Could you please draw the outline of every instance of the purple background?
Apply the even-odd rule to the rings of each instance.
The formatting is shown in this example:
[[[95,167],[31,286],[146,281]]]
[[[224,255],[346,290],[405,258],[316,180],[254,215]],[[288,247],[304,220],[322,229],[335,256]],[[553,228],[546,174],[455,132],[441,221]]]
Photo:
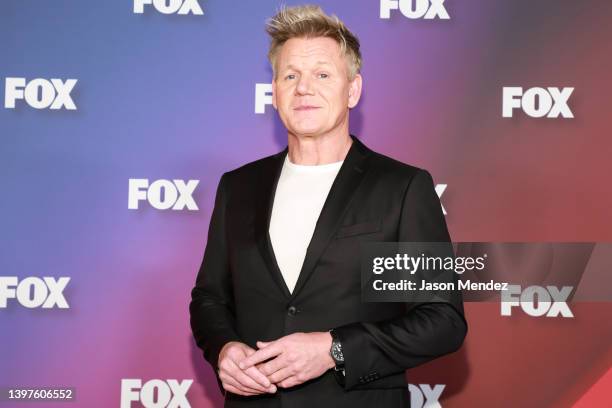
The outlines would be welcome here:
[[[35,110],[18,101],[16,109],[0,109],[0,161],[2,192],[0,219],[0,276],[71,276],[66,294],[71,309],[25,309],[9,299],[9,308],[0,309],[0,386],[75,386],[79,406],[98,407],[118,406],[121,378],[195,379],[188,395],[192,406],[218,406],[221,400],[213,374],[194,344],[189,327],[188,301],[203,251],[217,182],[223,172],[285,148],[286,133],[270,104],[263,115],[254,114],[255,84],[271,81],[264,22],[277,8],[278,1],[236,2],[200,0],[204,16],[163,15],[146,5],[144,14],[133,14],[131,1],[56,1],[4,0],[0,6],[0,80],[9,77],[79,79],[72,95],[78,111]],[[612,241],[612,194],[609,189],[611,138],[609,114],[612,64],[610,48],[612,7],[608,1],[446,1],[451,20],[408,20],[395,10],[390,20],[379,19],[379,1],[319,1],[327,13],[336,13],[362,40],[364,91],[360,104],[351,114],[351,128],[371,149],[429,170],[437,183],[449,184],[442,200],[453,240],[582,241]],[[516,110],[514,119],[501,118],[502,86],[575,86],[570,102],[575,119],[531,119]],[[201,180],[194,195],[200,211],[158,211],[142,203],[140,211],[127,210],[128,178]],[[460,406],[481,396],[472,381],[461,386],[447,405]],[[485,376],[474,359],[471,375]],[[610,356],[609,346],[598,342],[601,355]],[[507,382],[511,372],[498,375],[499,384]],[[550,389],[568,386],[550,379]],[[586,329],[603,330],[596,321]]]

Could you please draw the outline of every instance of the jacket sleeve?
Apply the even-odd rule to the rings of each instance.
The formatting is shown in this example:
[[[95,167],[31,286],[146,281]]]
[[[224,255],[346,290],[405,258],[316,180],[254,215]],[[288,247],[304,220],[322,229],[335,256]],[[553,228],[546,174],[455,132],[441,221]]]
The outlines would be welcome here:
[[[393,319],[377,322],[356,322],[339,327],[335,329],[341,344],[345,361],[345,379],[339,383],[348,390],[405,370],[457,350],[462,344],[467,331],[467,324],[464,318],[462,301],[460,292],[453,301],[437,303],[406,303],[406,314]],[[426,170],[419,170],[413,177],[406,191],[403,202],[398,235],[398,242],[450,242],[450,238],[442,211],[440,201],[436,193],[431,175]]]
[[[229,341],[241,341],[235,330],[234,304],[228,260],[228,251],[226,239],[226,208],[227,204],[226,183],[226,174],[221,177],[217,190],[214,207],[209,227],[207,242],[202,262],[196,279],[195,286],[191,292],[191,301],[189,306],[191,327],[197,346],[202,349],[205,359],[212,365],[220,387],[222,386],[218,377],[218,359],[221,348]]]

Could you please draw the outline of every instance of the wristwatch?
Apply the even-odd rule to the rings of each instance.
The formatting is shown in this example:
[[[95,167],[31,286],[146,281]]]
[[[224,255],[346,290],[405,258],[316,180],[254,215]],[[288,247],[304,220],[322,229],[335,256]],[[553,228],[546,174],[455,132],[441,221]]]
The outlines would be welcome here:
[[[337,334],[334,329],[332,329],[329,331],[332,337],[332,343],[330,351],[330,354],[335,363],[334,369],[337,371],[342,371],[344,375],[344,357],[341,344]]]

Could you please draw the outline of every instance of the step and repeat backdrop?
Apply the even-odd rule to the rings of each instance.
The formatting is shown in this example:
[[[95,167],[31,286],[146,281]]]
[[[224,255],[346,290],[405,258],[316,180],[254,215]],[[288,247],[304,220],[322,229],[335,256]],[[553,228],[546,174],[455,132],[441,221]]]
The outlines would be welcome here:
[[[268,42],[264,22],[278,10],[279,1],[164,0],[50,1],[5,0],[0,3],[0,176],[2,188],[0,219],[0,406],[167,407],[222,407],[223,400],[213,372],[194,343],[189,324],[189,298],[202,257],[217,184],[222,173],[285,148],[287,134],[271,103],[271,71],[266,57]],[[612,303],[607,296],[575,298],[577,286],[588,281],[592,287],[610,285],[584,272],[599,243],[612,241],[612,129],[610,117],[612,86],[612,5],[609,1],[531,0],[331,0],[318,2],[327,13],[337,14],[362,41],[364,91],[361,101],[351,113],[351,131],[373,150],[432,172],[453,241],[593,243],[580,264],[574,287],[517,288],[505,306],[498,301],[465,302],[469,333],[460,351],[406,372],[413,407],[476,407],[612,406]],[[74,401],[15,402],[29,390],[38,390],[38,398],[68,398]]]

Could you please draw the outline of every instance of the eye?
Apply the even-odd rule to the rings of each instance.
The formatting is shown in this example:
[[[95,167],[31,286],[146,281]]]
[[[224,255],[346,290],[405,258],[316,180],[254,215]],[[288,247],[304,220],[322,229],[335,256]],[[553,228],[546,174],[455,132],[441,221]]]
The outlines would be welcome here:
[[[288,79],[294,79],[295,77],[295,75],[294,74],[290,74],[286,76],[285,77],[286,81]]]
[[[320,73],[319,76],[320,78],[325,79],[329,77],[330,76],[326,73]]]

